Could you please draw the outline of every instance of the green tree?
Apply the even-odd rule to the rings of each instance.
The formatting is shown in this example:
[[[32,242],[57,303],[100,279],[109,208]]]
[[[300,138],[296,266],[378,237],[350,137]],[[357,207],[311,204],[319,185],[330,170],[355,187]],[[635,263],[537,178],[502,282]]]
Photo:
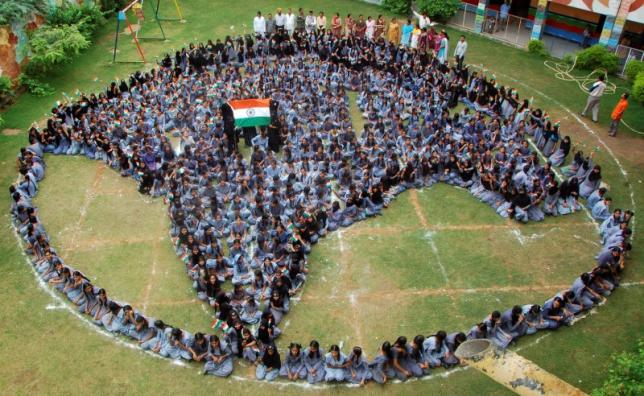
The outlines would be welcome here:
[[[430,19],[445,22],[457,13],[461,6],[461,0],[417,0],[416,4],[421,11],[427,13]]]
[[[644,340],[639,340],[637,350],[633,352],[623,352],[613,356],[607,379],[602,386],[592,392],[592,396],[638,396],[644,394]]]

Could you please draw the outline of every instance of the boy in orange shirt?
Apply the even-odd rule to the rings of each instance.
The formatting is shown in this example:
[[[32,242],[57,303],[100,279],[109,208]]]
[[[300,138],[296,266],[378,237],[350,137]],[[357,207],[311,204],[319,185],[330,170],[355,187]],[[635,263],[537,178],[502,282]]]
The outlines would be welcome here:
[[[611,114],[611,123],[609,129],[609,136],[615,137],[617,133],[617,128],[622,117],[624,113],[628,106],[628,93],[623,93],[620,99]]]

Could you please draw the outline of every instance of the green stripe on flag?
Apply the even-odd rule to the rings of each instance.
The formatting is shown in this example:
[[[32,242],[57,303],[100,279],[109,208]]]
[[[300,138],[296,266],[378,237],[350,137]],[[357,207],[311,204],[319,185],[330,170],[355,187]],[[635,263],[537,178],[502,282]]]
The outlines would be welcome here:
[[[248,118],[236,119],[235,122],[235,126],[240,127],[264,126],[266,126],[270,124],[270,117],[250,117]]]

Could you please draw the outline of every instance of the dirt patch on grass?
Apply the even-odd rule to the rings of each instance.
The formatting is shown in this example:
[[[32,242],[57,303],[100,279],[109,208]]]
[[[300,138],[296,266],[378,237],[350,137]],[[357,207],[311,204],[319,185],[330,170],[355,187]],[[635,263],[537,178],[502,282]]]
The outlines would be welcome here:
[[[18,135],[23,131],[20,129],[6,128],[1,131],[2,135],[9,136],[14,136]]]

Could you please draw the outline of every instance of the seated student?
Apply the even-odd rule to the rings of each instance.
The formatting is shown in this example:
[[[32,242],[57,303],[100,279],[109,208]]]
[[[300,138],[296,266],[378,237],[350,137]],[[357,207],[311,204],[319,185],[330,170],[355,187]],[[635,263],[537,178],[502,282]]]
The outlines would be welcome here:
[[[448,350],[446,345],[445,340],[447,336],[446,332],[441,330],[435,334],[426,338],[423,344],[424,357],[429,368],[441,367],[443,364],[443,360]]]
[[[456,357],[455,353],[461,343],[465,342],[467,339],[465,334],[461,332],[455,332],[447,335],[446,339],[446,343],[448,350],[444,359],[444,367],[448,368],[461,363],[460,360]]]
[[[619,227],[622,222],[622,213],[621,209],[617,208],[618,209],[613,210],[613,214],[609,217],[602,221],[600,225],[600,236],[604,237],[608,232],[609,234],[611,229],[619,228]]]
[[[512,309],[506,310],[501,316],[501,329],[507,334],[512,337],[513,341],[526,333],[528,326],[523,313],[521,306],[515,305]]]
[[[121,321],[118,315],[121,310],[121,306],[115,302],[111,301],[109,307],[109,312],[102,316],[100,320],[105,329],[111,332],[115,333],[120,331],[121,325]]]
[[[573,283],[571,289],[574,294],[575,298],[575,302],[581,305],[583,310],[589,309],[595,304],[603,300],[603,297],[595,291],[590,287],[593,280],[591,273],[583,272]]]
[[[192,342],[192,338],[189,333],[185,332],[179,328],[170,328],[166,330],[167,338],[167,342],[163,344],[159,352],[160,355],[164,357],[168,357],[172,359],[177,359],[182,358],[186,360],[191,360],[192,358],[188,345]]]
[[[599,222],[603,222],[611,216],[609,209],[612,202],[612,199],[609,197],[605,197],[605,198],[596,203],[593,207],[591,213],[593,218]]]
[[[475,325],[468,331],[467,336],[468,339],[483,339],[487,338],[487,327],[486,323],[482,322],[479,323]]]
[[[592,210],[592,209],[597,202],[601,201],[607,192],[607,188],[601,187],[593,192],[587,199],[586,204],[587,209]]]
[[[545,302],[542,311],[542,317],[549,329],[556,329],[565,324],[569,326],[574,318],[574,315],[565,309],[563,299],[556,295],[555,297]]]
[[[258,308],[257,302],[252,296],[248,296],[245,304],[244,304],[240,315],[240,319],[245,323],[251,325],[256,324],[260,322],[262,316],[262,312]]]
[[[312,340],[310,343],[308,348],[303,351],[303,360],[306,373],[307,382],[311,384],[322,382],[325,377],[325,358],[324,351],[320,348],[319,344],[316,340]]]
[[[347,373],[346,380],[352,383],[357,384],[364,386],[368,380],[372,379],[372,374],[367,361],[363,356],[362,349],[361,347],[355,346],[352,351],[348,358],[349,364],[347,369]]]
[[[291,381],[306,378],[306,367],[305,369],[303,354],[301,350],[301,345],[296,343],[291,343],[289,346],[289,350],[279,371],[279,375],[286,378]]]
[[[192,355],[192,359],[196,362],[201,362],[206,361],[209,353],[209,342],[208,338],[203,333],[197,332],[195,334],[191,344],[188,346],[189,350]]]
[[[278,377],[281,366],[281,361],[279,353],[276,349],[275,345],[271,343],[267,345],[263,355],[260,362],[257,366],[256,371],[256,379],[261,380],[272,381]]]
[[[512,340],[512,336],[506,333],[501,327],[501,313],[495,310],[485,319],[484,323],[486,324],[487,330],[488,339],[494,342],[499,348],[504,349],[507,347]]]
[[[380,384],[385,384],[388,380],[397,377],[393,368],[393,354],[391,350],[391,344],[387,341],[385,341],[380,348],[379,355],[375,357],[374,361],[370,364],[373,380]]]
[[[421,335],[417,335],[412,341],[413,342],[407,344],[407,357],[403,361],[403,367],[415,377],[421,377],[429,372],[429,366],[425,360],[423,349],[423,344],[425,340],[425,337]]]
[[[539,330],[546,329],[548,328],[548,324],[543,320],[541,306],[537,304],[530,304],[522,306],[522,309],[526,324],[527,324],[526,334],[530,335],[535,333]]]
[[[407,347],[407,338],[403,336],[399,336],[390,349],[393,357],[392,363],[393,373],[399,380],[404,381],[413,376],[413,371],[407,368],[409,365],[409,359]]]
[[[274,343],[274,340],[280,336],[281,331],[275,324],[271,314],[267,310],[263,314],[256,332],[256,339],[260,342],[260,346],[262,349],[267,345]]]
[[[148,350],[158,354],[161,349],[163,344],[167,341],[167,337],[165,331],[166,327],[162,320],[156,320],[151,327],[146,318],[142,318],[145,319],[145,323],[141,323],[140,328],[142,329],[147,325],[147,334],[141,337],[138,341],[139,346],[144,350]]]
[[[329,352],[326,354],[325,361],[325,382],[340,382],[345,380],[347,375],[347,368],[350,364],[346,356],[342,353],[337,345],[333,345],[329,348]]]
[[[254,364],[256,363],[258,358],[260,355],[260,350],[256,340],[249,329],[243,327],[242,331],[241,348],[242,354],[242,358],[247,361]]]
[[[232,351],[230,350],[230,346],[220,341],[219,337],[215,335],[209,335],[209,341],[208,354],[204,368],[204,375],[213,375],[219,377],[227,377],[232,373],[233,369]]]

